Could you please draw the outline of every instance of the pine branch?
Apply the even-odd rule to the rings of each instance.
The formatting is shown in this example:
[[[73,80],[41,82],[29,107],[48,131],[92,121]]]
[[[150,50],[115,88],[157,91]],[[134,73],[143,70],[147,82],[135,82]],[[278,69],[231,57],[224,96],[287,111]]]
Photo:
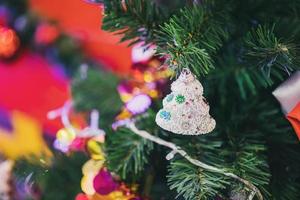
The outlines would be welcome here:
[[[270,186],[273,196],[274,200],[283,200],[300,199],[300,149],[298,141],[294,141],[294,137],[289,137],[281,132],[280,135],[285,139],[281,140],[273,140],[270,143],[270,155],[277,155],[270,157],[270,166],[273,174]],[[288,133],[294,134],[293,129]]]
[[[254,63],[261,71],[267,85],[271,85],[273,83],[271,78],[273,77],[280,80],[284,80],[284,72],[288,75],[298,67],[297,53],[297,49],[295,45],[291,43],[282,41],[282,39],[278,39],[275,35],[274,30],[275,26],[270,27],[264,26],[259,25],[258,28],[248,33],[245,39],[246,55],[246,62]]]
[[[168,178],[168,182],[170,186],[170,189],[176,189],[177,193],[178,193],[177,197],[182,195],[186,200],[203,200],[213,199],[220,194],[220,191],[225,190],[228,185],[230,184],[228,180],[224,176],[220,176],[216,177],[214,173],[204,170],[184,160],[180,159],[171,162],[168,170],[169,172]]]
[[[213,68],[213,61],[211,57],[222,45],[223,39],[227,37],[227,33],[223,30],[222,26],[209,11],[204,9],[204,6],[194,6],[182,9],[180,13],[171,17],[171,19],[160,27],[161,30],[157,31],[156,42],[158,45],[158,54],[167,57],[166,63],[177,72],[180,72],[183,67],[189,67],[197,76],[207,74],[209,70]]]
[[[117,130],[119,131],[107,135],[107,140],[105,144],[105,150],[107,154],[107,161],[108,167],[111,171],[115,172],[120,175],[124,179],[136,179],[140,176],[142,171],[144,171],[145,166],[148,162],[147,156],[148,156],[153,148],[153,143],[142,138],[134,134],[128,129],[123,128]]]
[[[179,147],[174,144],[175,143],[168,142],[162,139],[152,135],[147,132],[136,128],[134,123],[131,123],[127,125],[130,130],[134,133],[141,137],[156,143],[160,145],[165,146],[173,150],[172,151],[166,158],[171,159],[177,153],[183,157],[192,164],[199,167],[211,172],[218,173],[228,177],[239,181],[245,185],[251,191],[251,195],[248,199],[248,200],[252,200],[253,196],[252,193],[256,193],[258,200],[263,200],[263,197],[261,193],[257,187],[250,182],[232,173],[228,172],[226,172],[226,170],[215,167],[202,162],[191,157],[183,150]]]
[[[103,18],[103,22],[102,29],[107,31],[114,32],[122,36],[121,41],[131,40],[130,45],[138,42],[143,41],[150,42],[153,37],[153,30],[157,28],[159,23],[167,18],[168,14],[164,12],[156,5],[154,1],[150,0],[127,0],[123,1],[119,0],[104,0],[105,10],[105,17]]]
[[[260,188],[262,192],[266,198],[270,197],[270,193],[268,188],[270,181],[270,176],[269,167],[265,157],[263,153],[267,154],[266,153],[266,146],[260,141],[249,140],[243,143],[241,150],[233,150],[230,154],[236,156],[230,167],[233,173],[237,174],[242,177],[250,181]]]

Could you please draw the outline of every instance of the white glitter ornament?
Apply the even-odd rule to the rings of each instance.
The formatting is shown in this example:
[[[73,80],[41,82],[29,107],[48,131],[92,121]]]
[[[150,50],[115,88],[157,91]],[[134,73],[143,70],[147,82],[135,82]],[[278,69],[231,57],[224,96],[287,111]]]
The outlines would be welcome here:
[[[190,135],[196,135],[205,134],[211,132],[215,127],[216,123],[214,119],[209,115],[209,106],[204,97],[203,96],[203,88],[201,84],[195,77],[189,69],[184,68],[181,73],[178,79],[171,84],[171,93],[166,96],[163,100],[163,108],[157,113],[156,118],[156,123],[162,128],[169,131],[177,134]]]

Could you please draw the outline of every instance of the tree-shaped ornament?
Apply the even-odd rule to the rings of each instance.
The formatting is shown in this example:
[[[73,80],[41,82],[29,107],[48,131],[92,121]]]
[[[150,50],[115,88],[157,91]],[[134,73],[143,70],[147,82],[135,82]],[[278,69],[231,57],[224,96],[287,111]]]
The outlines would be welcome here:
[[[162,128],[169,131],[177,134],[190,135],[194,135],[205,134],[211,132],[215,127],[216,123],[214,119],[209,115],[209,106],[207,102],[203,96],[203,87],[199,81],[195,77],[193,73],[188,69],[184,68],[181,73],[178,79],[171,84],[171,93],[166,96],[163,100],[163,108],[157,113],[156,118],[156,123]]]

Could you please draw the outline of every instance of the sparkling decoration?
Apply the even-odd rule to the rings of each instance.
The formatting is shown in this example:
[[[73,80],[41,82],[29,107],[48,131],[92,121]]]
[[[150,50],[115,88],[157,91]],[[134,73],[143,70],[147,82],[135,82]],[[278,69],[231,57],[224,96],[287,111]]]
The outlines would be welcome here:
[[[19,38],[14,30],[11,29],[3,26],[0,26],[0,58],[9,58],[13,56],[17,50],[20,44],[20,42]]]
[[[163,108],[158,113],[156,117],[156,123],[161,127],[166,130],[170,131],[177,134],[190,135],[194,135],[205,134],[211,132],[215,127],[216,123],[214,119],[209,115],[209,106],[204,97],[203,96],[203,88],[200,82],[194,76],[188,68],[184,68],[180,75],[178,79],[172,83],[171,88],[172,93],[164,98],[163,103]],[[172,101],[174,97],[175,97],[175,101]]]

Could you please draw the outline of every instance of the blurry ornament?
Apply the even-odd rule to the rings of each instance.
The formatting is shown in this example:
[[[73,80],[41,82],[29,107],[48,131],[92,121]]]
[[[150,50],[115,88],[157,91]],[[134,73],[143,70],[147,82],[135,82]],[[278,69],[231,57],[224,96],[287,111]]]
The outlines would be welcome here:
[[[128,102],[127,101],[126,107],[131,113],[135,115],[136,114],[140,114],[144,112],[150,107],[151,103],[151,99],[148,95],[142,94],[141,94],[134,97]]]
[[[100,170],[103,166],[104,162],[104,160],[95,160],[91,159],[89,160],[83,165],[82,170],[83,175],[87,175],[92,174],[96,175]]]
[[[98,143],[103,143],[104,141],[105,132],[98,128],[99,114],[97,110],[93,110],[90,114],[90,125],[82,129],[75,128],[71,123],[69,118],[69,114],[72,107],[72,101],[67,101],[62,108],[61,108],[48,112],[48,118],[53,119],[59,116],[61,117],[61,120],[65,127],[58,131],[54,145],[55,148],[63,152],[67,152],[73,150],[79,151],[87,149],[93,158],[102,159],[104,158],[101,148]]]
[[[58,131],[56,136],[58,140],[62,142],[62,143],[69,144],[75,139],[76,135],[75,130],[71,128],[63,128]]]
[[[17,35],[15,31],[9,28],[2,26],[0,26],[0,58],[9,58],[13,56],[19,47],[20,43],[19,37]]]
[[[37,28],[34,36],[35,42],[39,45],[48,45],[53,43],[58,37],[60,33],[58,27],[55,25],[47,23],[41,23],[43,24],[39,24]]]
[[[99,112],[96,110],[92,110],[90,114],[90,124],[89,126],[85,128],[80,131],[79,130],[78,136],[81,137],[86,137],[84,138],[91,137],[96,137],[104,142],[104,140],[105,132],[101,129],[99,129]],[[102,138],[102,139],[99,138],[103,137]]]
[[[122,110],[116,118],[116,121],[112,124],[112,128],[115,130],[119,127],[128,124],[133,117],[140,114],[145,113],[150,106],[151,106],[152,100],[160,97],[162,92],[162,87],[167,82],[167,77],[171,77],[171,71],[166,68],[162,67],[160,60],[155,57],[153,57],[144,63],[138,63],[134,64],[133,69],[131,75],[132,77],[129,82],[128,80],[122,82],[118,87],[118,91],[120,95],[121,100],[124,102],[124,106]],[[158,70],[159,66],[161,68]]]
[[[96,192],[93,185],[93,181],[95,176],[94,174],[88,174],[84,176],[83,176],[81,180],[81,188],[84,193],[88,195],[92,195]]]
[[[84,151],[86,149],[86,145],[90,138],[88,138],[76,137],[73,141],[72,139],[71,145],[70,143],[68,148],[72,151]]]
[[[104,160],[104,154],[100,145],[100,143],[92,139],[87,142],[87,149],[90,154],[91,158],[95,160]]]
[[[30,52],[22,48],[22,50],[17,57],[8,62],[4,61],[0,58],[0,85],[6,85],[10,87],[0,87],[0,92],[1,96],[0,101],[1,106],[15,110],[19,110],[25,113],[29,116],[33,118],[38,126],[43,128],[42,134],[52,135],[51,137],[56,135],[57,130],[61,128],[61,122],[58,120],[49,120],[45,117],[48,111],[64,103],[70,96],[70,92],[68,88],[69,81],[62,71],[57,70],[57,67],[51,63],[43,56],[37,53]],[[76,117],[76,123],[83,122],[83,119]]]
[[[10,194],[12,192],[11,180],[13,164],[13,161],[5,160],[7,161],[1,162],[0,163],[0,178],[1,176],[0,185],[0,199],[3,200],[9,200],[11,199]]]
[[[74,130],[71,128],[65,128],[61,129],[57,132],[56,139],[54,143],[54,147],[63,152],[65,152],[69,151],[69,147],[72,143],[75,138],[76,138],[76,134]]]
[[[123,193],[125,192],[119,190],[115,190],[117,191],[114,191],[107,195],[103,195],[97,194],[93,195],[90,200],[140,200],[142,199],[138,197],[134,194],[127,195]]]
[[[131,54],[131,48],[128,48],[128,43],[118,43],[120,37],[116,36],[113,34],[109,34],[105,31],[99,28],[99,22],[104,15],[101,14],[103,10],[100,5],[91,5],[82,0],[78,0],[74,1],[70,0],[65,1],[59,0],[53,0],[49,1],[45,0],[30,0],[28,3],[31,10],[40,14],[45,17],[57,22],[60,28],[65,32],[72,35],[80,40],[86,54],[103,64],[110,67],[115,72],[122,74],[130,74],[130,67],[132,63],[130,58]],[[63,8],[67,9],[67,12],[59,11]],[[116,52],[120,52],[116,59]],[[80,9],[80,17],[78,17],[78,12]]]
[[[27,31],[28,31],[28,27],[30,23],[28,20],[27,16],[23,15],[21,16],[16,19],[15,18],[14,25],[15,30],[17,30],[20,34],[20,32],[23,33]]]
[[[145,62],[152,58],[154,55],[156,51],[156,46],[154,45],[145,45],[144,42],[143,42],[136,44],[132,49],[131,58],[132,56],[132,61],[135,63],[141,62]]]
[[[3,153],[7,157],[11,159],[15,159],[29,155],[34,155],[38,156],[42,154],[46,156],[51,156],[51,153],[44,141],[42,134],[41,125],[37,123],[36,119],[33,118],[24,113],[17,111],[10,112],[10,117],[12,128],[11,130],[4,129],[0,126],[0,153]],[[25,139],[31,142],[24,142]]]
[[[115,191],[111,193],[110,192],[109,196],[111,199],[122,200],[133,200],[134,197],[135,199],[134,195],[130,194],[125,194],[121,191]]]
[[[177,134],[190,135],[194,135],[205,134],[211,132],[215,127],[216,123],[214,119],[209,115],[209,106],[204,97],[203,96],[203,88],[201,84],[195,77],[189,69],[184,68],[180,75],[178,79],[172,83],[171,88],[172,92],[163,99],[163,108],[157,113],[156,118],[156,123],[162,128]]]
[[[98,173],[94,179],[93,183],[95,191],[100,194],[102,195],[106,195],[112,192],[117,189],[118,185],[113,179],[113,178],[110,173],[110,172],[103,168],[104,169],[101,169],[99,173]]]
[[[92,195],[96,192],[94,188],[93,182],[95,177],[103,166],[104,162],[104,160],[94,160],[92,159],[88,161],[83,165],[82,170],[83,176],[81,182],[81,188],[84,193],[88,195]]]
[[[283,112],[292,125],[297,135],[299,140],[300,140],[300,71],[297,71],[278,87],[272,92],[275,97],[280,103]]]
[[[82,193],[78,193],[80,194],[76,195],[75,200],[89,200],[88,196]]]

